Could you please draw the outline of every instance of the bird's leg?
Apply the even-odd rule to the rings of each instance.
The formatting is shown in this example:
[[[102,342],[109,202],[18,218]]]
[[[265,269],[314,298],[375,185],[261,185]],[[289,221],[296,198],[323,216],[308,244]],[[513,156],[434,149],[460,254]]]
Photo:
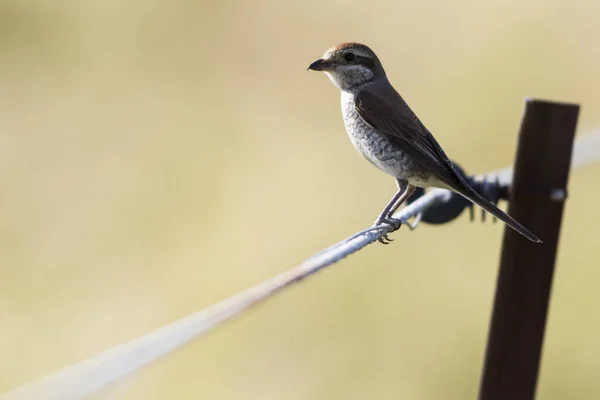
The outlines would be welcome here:
[[[403,221],[393,218],[392,216],[399,207],[411,196],[415,189],[414,186],[403,180],[397,179],[397,184],[399,189],[397,192],[388,203],[375,222],[375,226],[385,222],[393,228],[389,233],[393,232],[401,227]],[[379,239],[380,243],[386,244],[392,240],[386,234]]]
[[[397,184],[400,192],[401,190],[402,194],[388,212],[387,218],[393,220],[392,216],[396,211],[415,191],[416,187],[412,185],[405,181],[397,179]]]
[[[394,206],[398,200],[399,199],[401,198],[403,194],[403,190],[399,189],[385,207],[379,215],[374,224],[374,225],[378,225],[385,221],[386,217],[390,216],[390,211]]]

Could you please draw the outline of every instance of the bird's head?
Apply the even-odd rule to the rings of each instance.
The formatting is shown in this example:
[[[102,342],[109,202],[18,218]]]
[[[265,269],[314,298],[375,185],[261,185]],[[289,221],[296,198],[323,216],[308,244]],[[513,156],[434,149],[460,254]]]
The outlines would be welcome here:
[[[325,72],[335,85],[342,90],[353,90],[358,88],[363,85],[378,79],[386,77],[385,72],[381,63],[375,54],[368,46],[358,43],[343,43],[327,49],[322,58],[315,61],[309,65],[308,70],[321,71]]]

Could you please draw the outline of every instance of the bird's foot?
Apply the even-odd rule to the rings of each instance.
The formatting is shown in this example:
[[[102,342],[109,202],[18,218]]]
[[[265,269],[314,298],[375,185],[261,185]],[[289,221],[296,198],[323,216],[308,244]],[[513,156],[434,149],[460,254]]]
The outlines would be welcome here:
[[[388,234],[396,231],[401,227],[403,223],[401,220],[390,217],[381,217],[376,220],[374,225],[378,225],[385,224],[389,225],[392,228],[384,235],[377,240],[383,244],[389,244],[394,239],[388,238]]]

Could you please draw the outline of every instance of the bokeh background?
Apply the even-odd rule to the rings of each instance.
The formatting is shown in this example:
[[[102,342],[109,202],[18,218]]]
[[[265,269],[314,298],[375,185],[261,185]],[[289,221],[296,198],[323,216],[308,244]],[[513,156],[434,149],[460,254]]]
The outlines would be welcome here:
[[[580,134],[600,125],[600,61],[598,4],[590,1],[390,1],[226,1],[108,0],[68,1],[4,0],[0,8],[0,392],[42,376],[169,323],[295,265],[309,255],[370,224],[395,190],[393,180],[371,167],[353,150],[342,125],[338,91],[325,76],[305,69],[332,44],[357,40],[369,44],[381,57],[392,81],[454,159],[473,174],[511,165],[525,96],[581,103]],[[466,215],[449,225],[397,231],[392,246],[373,245],[150,366],[106,393],[107,398],[140,399],[464,399],[476,397],[490,316],[503,226],[468,222]],[[600,398],[600,314],[598,233],[600,164],[572,171],[538,392],[539,400]]]

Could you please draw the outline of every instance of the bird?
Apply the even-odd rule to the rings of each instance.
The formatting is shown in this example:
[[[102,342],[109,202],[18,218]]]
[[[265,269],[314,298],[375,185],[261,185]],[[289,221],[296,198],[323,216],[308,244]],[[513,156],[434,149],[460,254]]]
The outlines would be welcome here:
[[[472,188],[459,173],[435,138],[391,84],[381,62],[373,50],[363,43],[347,42],[330,47],[323,56],[310,64],[306,70],[323,71],[341,92],[342,116],[347,133],[354,147],[372,164],[380,170],[395,178],[398,190],[376,219],[375,225],[386,224],[390,226],[388,234],[400,228],[403,222],[391,216],[413,193],[416,188],[440,188],[449,190],[458,194],[487,211],[532,242],[541,243],[540,239],[513,218],[498,208]],[[392,240],[385,234],[378,240],[386,245]]]

